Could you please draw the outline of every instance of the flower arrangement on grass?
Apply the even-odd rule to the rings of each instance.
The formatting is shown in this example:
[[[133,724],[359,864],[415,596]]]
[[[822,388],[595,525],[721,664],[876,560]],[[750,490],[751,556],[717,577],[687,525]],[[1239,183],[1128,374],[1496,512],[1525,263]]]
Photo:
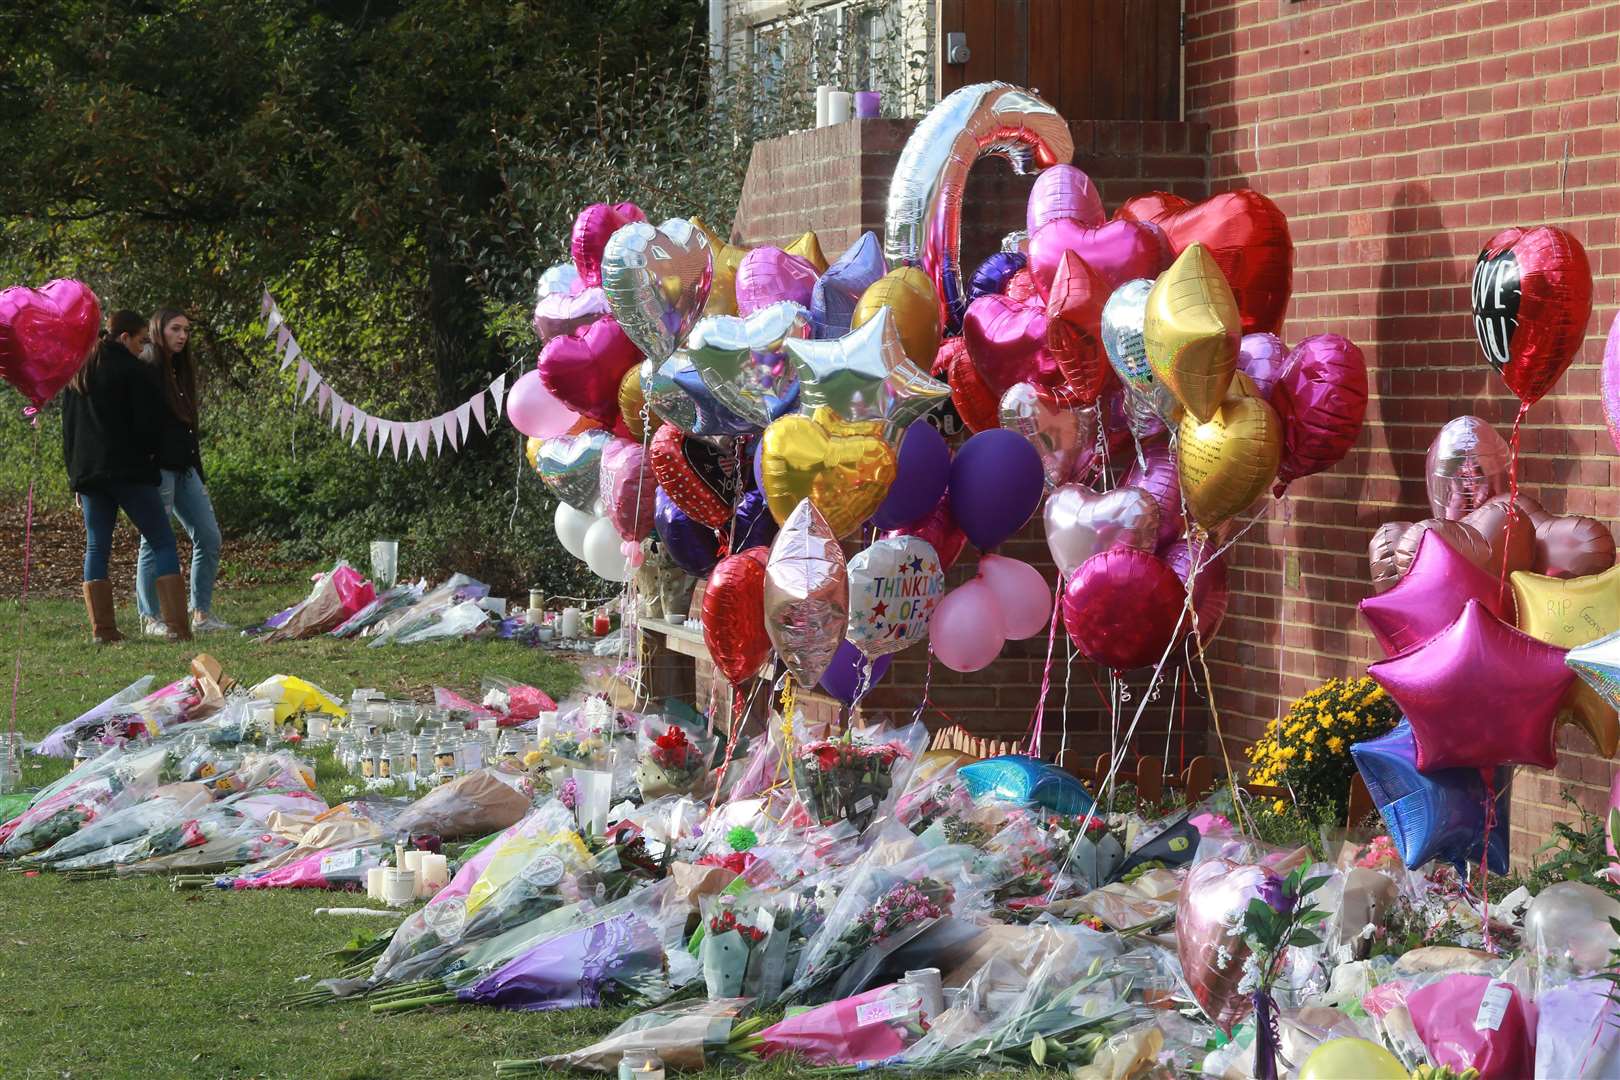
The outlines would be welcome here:
[[[1250,782],[1288,788],[1297,806],[1333,807],[1341,816],[1346,807],[1355,766],[1349,750],[1352,744],[1388,733],[1400,718],[1398,709],[1388,694],[1368,676],[1352,680],[1330,679],[1294,702],[1285,716],[1269,722],[1261,738],[1249,748]],[[1288,809],[1287,801],[1277,798],[1269,809],[1281,813]]]

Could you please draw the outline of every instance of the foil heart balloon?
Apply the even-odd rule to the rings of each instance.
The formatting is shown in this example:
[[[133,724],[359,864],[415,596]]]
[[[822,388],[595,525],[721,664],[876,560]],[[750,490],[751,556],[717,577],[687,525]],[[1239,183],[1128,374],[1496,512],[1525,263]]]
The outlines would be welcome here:
[[[1110,289],[1092,269],[1071,252],[1065,252],[1061,262],[1047,302],[1048,330],[1047,346],[1065,380],[1067,389],[1077,404],[1095,405],[1106,383],[1110,368],[1101,340],[1101,323],[1103,308],[1110,296]]]
[[[593,204],[582,210],[575,220],[570,243],[570,254],[580,281],[584,287],[600,286],[602,282],[602,258],[605,247],[613,234],[625,225],[646,220],[645,214],[635,204],[627,202],[616,204]]]
[[[96,344],[101,318],[100,300],[88,286],[74,279],[54,279],[38,290],[16,286],[0,291],[0,377],[15,387],[36,409],[42,407],[72,379]]]
[[[844,422],[825,405],[809,416],[791,415],[774,422],[764,434],[761,464],[762,486],[777,522],[784,522],[802,500],[809,499],[837,536],[847,536],[881,504],[898,469],[895,452],[883,436],[883,425],[876,421]]]
[[[1264,493],[1275,478],[1282,451],[1282,429],[1274,409],[1253,392],[1253,385],[1246,375],[1237,374],[1229,393],[1207,422],[1201,423],[1189,409],[1180,425],[1178,453],[1179,473],[1189,515],[1207,531],[1240,513]]]
[[[997,400],[1012,386],[1021,382],[1031,382],[1053,390],[1063,388],[1065,381],[1054,356],[1047,348],[1048,318],[1043,307],[1024,305],[1005,296],[993,294],[981,297],[969,305],[964,319],[962,336],[968,353],[984,385]]]
[[[672,425],[665,425],[654,435],[649,448],[650,467],[658,484],[675,504],[694,520],[711,528],[719,529],[731,518],[733,497],[739,480],[730,452],[702,439],[687,435]]]
[[[553,265],[542,273],[536,291],[536,303],[532,317],[532,327],[542,343],[557,335],[568,333],[609,313],[605,298],[599,287],[585,287],[572,263]]]
[[[1118,219],[1152,222],[1162,228],[1178,256],[1195,242],[1207,248],[1230,286],[1241,315],[1241,333],[1280,332],[1292,289],[1293,247],[1286,217],[1271,199],[1251,189],[1222,193],[1195,205],[1173,195],[1152,193],[1127,200],[1115,214]]]
[[[768,305],[783,301],[790,301],[808,308],[812,300],[814,287],[818,275],[815,269],[807,260],[789,253],[780,248],[767,246],[750,250],[742,259],[737,270],[735,286],[738,314],[746,316]]]
[[[1184,585],[1192,587],[1192,610],[1183,627],[1183,634],[1196,636],[1196,640],[1206,646],[1216,634],[1227,610],[1230,596],[1225,556],[1215,554],[1215,544],[1206,538],[1178,541],[1159,552],[1160,557]]]
[[[1484,546],[1485,559],[1481,567],[1497,576],[1519,570],[1541,570],[1536,561],[1536,528],[1543,522],[1554,520],[1530,497],[1521,494],[1517,499],[1515,512],[1509,513],[1510,496],[1504,494],[1487,500],[1482,506],[1466,515],[1460,523],[1477,533]],[[1460,543],[1453,544],[1473,561],[1478,561],[1479,544],[1474,545],[1471,552],[1466,536]],[[1415,535],[1402,549],[1415,550]],[[1452,532],[1447,532],[1448,541],[1453,539]]]
[[[1100,194],[1088,175],[1079,168],[1069,164],[1057,164],[1040,173],[1031,188],[1026,211],[1026,232],[1031,236],[1049,222],[1062,219],[1073,221],[1083,226],[1100,226],[1107,220]]]
[[[960,336],[945,340],[936,358],[936,372],[943,370],[951,390],[951,401],[958,415],[971,432],[977,432],[998,426],[998,400],[981,376],[968,351],[965,339]]]
[[[720,560],[710,576],[702,600],[702,625],[705,645],[716,667],[732,686],[738,686],[757,673],[769,658],[772,644],[765,623],[764,604],[766,569],[769,550],[761,545]]]
[[[1157,546],[1169,545],[1182,536],[1186,525],[1177,452],[1166,440],[1156,440],[1142,446],[1139,459],[1131,464],[1122,481],[1122,486],[1139,488],[1151,495],[1159,508],[1159,528]]]
[[[623,539],[639,542],[651,533],[655,514],[656,479],[652,473],[642,444],[617,437],[601,453],[600,496],[605,514]]]
[[[1433,516],[1460,520],[1494,497],[1508,492],[1509,449],[1506,443],[1490,424],[1477,416],[1463,415],[1448,421],[1430,444],[1426,460],[1426,486]]]
[[[613,438],[606,430],[596,429],[571,436],[561,436],[542,442],[536,455],[537,467],[542,482],[562,501],[582,511],[591,511],[599,494],[602,454]]]
[[[787,411],[788,404],[794,400],[798,382],[783,352],[784,340],[808,338],[810,326],[805,308],[786,301],[762,308],[745,317],[709,316],[697,322],[682,351],[719,403],[760,429]]]
[[[612,425],[619,416],[618,392],[622,379],[640,363],[641,355],[613,317],[605,317],[548,341],[540,352],[537,367],[542,383],[552,394],[575,412],[606,425]]]
[[[630,438],[642,442],[649,428],[655,431],[663,422],[662,418],[648,408],[642,385],[642,375],[639,367],[631,367],[621,379],[617,397],[621,420]]]
[[[1113,221],[1097,226],[1087,226],[1069,219],[1057,219],[1046,224],[1030,235],[1030,269],[1042,296],[1048,295],[1065,252],[1072,252],[1091,267],[1111,289],[1135,278],[1154,278],[1172,262],[1173,254],[1164,232],[1158,226],[1132,221]]]
[[[1208,250],[1198,243],[1188,247],[1158,279],[1147,297],[1143,325],[1144,348],[1156,382],[1164,386],[1198,422],[1209,422],[1227,394],[1234,375],[1240,338],[1238,312],[1233,294]]]
[[[927,273],[916,267],[901,267],[887,273],[863,293],[852,314],[851,329],[858,328],[875,318],[879,309],[889,309],[900,336],[905,355],[923,370],[928,369],[938,349],[941,337],[940,308]]]
[[[670,356],[702,315],[713,281],[713,256],[706,233],[687,219],[672,218],[655,227],[646,222],[630,223],[613,234],[604,250],[602,260],[602,285],[608,304],[625,333],[648,358],[659,362]]]
[[[1321,334],[1304,338],[1291,351],[1285,371],[1269,399],[1282,424],[1284,436],[1283,456],[1277,472],[1279,485],[1329,469],[1342,460],[1359,437],[1368,401],[1367,371],[1361,349],[1338,334]]]
[[[786,519],[772,544],[766,570],[764,609],[767,633],[788,670],[805,686],[816,686],[843,640],[848,617],[850,581],[843,552],[835,532],[810,499],[802,499]]]
[[[1139,488],[1124,486],[1099,494],[1077,484],[1066,484],[1053,491],[1046,501],[1044,515],[1047,542],[1055,562],[1066,579],[1074,575],[1092,555],[1117,547],[1129,547],[1151,553],[1157,545],[1159,530],[1159,507],[1150,494]]]
[[[1261,866],[1214,858],[1195,864],[1185,877],[1177,904],[1175,926],[1178,955],[1184,977],[1196,1002],[1213,1023],[1228,1035],[1250,1010],[1250,997],[1239,988],[1250,951],[1244,932],[1245,914],[1251,900],[1260,898],[1276,884],[1276,876]]]
[[[1103,348],[1125,394],[1125,419],[1139,440],[1163,429],[1165,420],[1173,416],[1177,406],[1174,399],[1155,377],[1147,356],[1143,334],[1147,299],[1155,283],[1145,278],[1131,280],[1115,289],[1105,304],[1100,318],[1100,331]]]
[[[1020,433],[1040,454],[1048,488],[1064,484],[1074,477],[1083,450],[1096,442],[1096,414],[1094,410],[1081,410],[1060,405],[1049,392],[1030,383],[1021,383],[1012,387],[1002,396],[999,412],[1001,427]]]
[[[1606,525],[1590,517],[1573,515],[1553,517],[1535,524],[1533,565],[1537,573],[1557,578],[1579,578],[1603,573],[1615,564],[1616,548],[1614,537]]]
[[[1061,604],[1064,624],[1077,649],[1088,659],[1118,672],[1156,665],[1166,655],[1180,626],[1186,590],[1173,571],[1152,553],[1129,547],[1115,547],[1091,556],[1066,583]]]
[[[1477,338],[1486,359],[1525,406],[1533,404],[1547,392],[1568,367],[1579,350],[1592,309],[1592,276],[1585,249],[1571,234],[1554,226],[1512,227],[1495,235],[1478,257],[1473,275],[1471,301]]]

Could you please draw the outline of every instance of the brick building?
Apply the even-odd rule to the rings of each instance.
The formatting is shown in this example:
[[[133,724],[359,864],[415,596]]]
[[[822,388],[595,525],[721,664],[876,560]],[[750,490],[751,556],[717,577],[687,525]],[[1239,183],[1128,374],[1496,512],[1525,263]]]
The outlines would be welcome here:
[[[1620,0],[1185,0],[1090,4],[1089,0],[938,0],[935,10],[937,88],[994,78],[1063,90],[1050,96],[1074,127],[1077,164],[1097,180],[1109,209],[1132,193],[1160,188],[1196,197],[1247,186],[1272,196],[1289,217],[1297,256],[1286,341],[1332,330],[1357,341],[1369,361],[1373,393],[1361,442],[1334,471],[1293,484],[1289,498],[1233,552],[1231,611],[1209,658],[1220,724],[1234,754],[1295,697],[1329,676],[1360,674],[1377,654],[1354,606],[1369,591],[1365,544],[1380,522],[1427,517],[1422,457],[1446,419],[1475,412],[1507,432],[1518,404],[1480,357],[1469,317],[1468,283],[1475,255],[1493,233],[1512,224],[1555,223],[1585,244],[1596,279],[1594,312],[1581,355],[1553,391],[1530,411],[1521,433],[1520,484],[1551,511],[1620,519],[1620,494],[1597,387],[1603,337],[1620,304]],[[831,257],[864,229],[880,229],[888,177],[910,124],[900,120],[850,123],[758,145],[733,233],[742,243],[782,243],[815,228]],[[1013,642],[991,669],[965,677],[933,667],[933,698],[944,714],[990,734],[1026,731],[1039,690],[1047,640]],[[1514,854],[1523,857],[1547,835],[1566,791],[1590,806],[1603,805],[1611,771],[1582,732],[1563,728],[1557,772],[1520,769],[1514,786]],[[969,265],[1020,223],[1027,181],[990,162],[975,169],[966,201],[963,259]],[[1164,753],[1167,719],[1188,754],[1214,746],[1198,693],[1184,706],[1174,688],[1158,704],[1142,752]],[[1070,726],[1078,746],[1107,747],[1107,724],[1097,670],[1077,660],[1070,671]],[[909,712],[918,699],[927,657],[908,651],[869,701],[876,709]],[[1076,77],[1073,57],[1123,57],[1111,89]],[[1012,553],[1050,569],[1038,523],[1016,541]],[[972,59],[954,65],[945,44],[949,34],[964,34]],[[1059,633],[1054,678],[1063,680],[1064,641]]]

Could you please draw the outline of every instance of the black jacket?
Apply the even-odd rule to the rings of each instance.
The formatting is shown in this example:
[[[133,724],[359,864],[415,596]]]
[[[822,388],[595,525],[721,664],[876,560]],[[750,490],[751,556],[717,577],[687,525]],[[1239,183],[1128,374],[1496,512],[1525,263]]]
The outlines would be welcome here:
[[[88,392],[81,395],[70,386],[63,394],[64,459],[73,492],[97,491],[116,484],[159,484],[158,452],[162,425],[171,413],[152,368],[116,342],[108,342],[105,354],[89,379]]]
[[[162,418],[158,454],[158,462],[161,468],[183,473],[187,469],[195,469],[200,478],[204,476],[197,433],[193,427],[177,415],[167,404],[166,394]],[[160,383],[161,388],[162,372],[154,368],[153,375]]]

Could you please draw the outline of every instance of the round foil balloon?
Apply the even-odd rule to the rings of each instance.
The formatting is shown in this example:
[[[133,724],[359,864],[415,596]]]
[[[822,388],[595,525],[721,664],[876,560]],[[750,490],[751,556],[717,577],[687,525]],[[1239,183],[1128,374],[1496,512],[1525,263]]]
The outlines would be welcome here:
[[[1211,420],[1227,395],[1235,373],[1241,326],[1235,299],[1211,254],[1200,244],[1190,245],[1157,281],[1147,297],[1143,326],[1144,347],[1155,377],[1194,418],[1203,423]]]
[[[584,287],[600,286],[602,282],[602,259],[604,250],[612,235],[625,225],[646,220],[643,212],[631,202],[616,204],[593,204],[587,207],[576,217],[572,232],[570,254],[580,282]]]
[[[1148,552],[1154,551],[1159,541],[1159,508],[1152,496],[1140,488],[1125,485],[1100,494],[1076,484],[1068,484],[1054,490],[1045,502],[1044,515],[1047,542],[1055,562],[1066,579],[1072,577],[1092,555],[1117,547],[1129,547]]]
[[[1322,334],[1305,338],[1291,351],[1288,366],[1270,399],[1283,427],[1283,453],[1278,469],[1278,483],[1285,485],[1293,480],[1329,469],[1340,462],[1359,437],[1368,400],[1367,372],[1361,349],[1338,334]],[[1266,397],[1256,386],[1256,396]]]
[[[830,408],[821,407],[812,416],[794,415],[775,421],[764,433],[761,463],[762,485],[773,515],[784,524],[802,499],[810,499],[838,536],[849,534],[881,505],[896,474],[896,454],[884,437],[882,425],[876,421],[852,423],[842,422]]]
[[[1451,520],[1462,519],[1494,497],[1508,493],[1509,447],[1490,424],[1477,416],[1465,415],[1449,420],[1431,442],[1426,458],[1426,480],[1430,507],[1435,517]]]
[[[705,645],[716,667],[731,685],[738,686],[757,673],[770,656],[771,642],[765,623],[765,592],[767,549],[757,546],[721,560],[709,578],[703,597],[702,620]]]
[[[581,510],[591,511],[599,495],[602,454],[614,437],[606,430],[595,429],[570,436],[561,436],[542,442],[537,455],[537,465],[540,478],[559,500]]]
[[[967,537],[956,524],[950,508],[950,497],[945,493],[927,514],[898,528],[890,530],[883,535],[887,538],[902,536],[916,536],[928,542],[937,551],[944,569],[949,570],[956,562],[966,543]]]
[[[582,416],[610,425],[619,417],[619,386],[626,373],[635,369],[641,360],[641,354],[612,317],[605,317],[568,333],[551,338],[540,351],[537,369],[546,389],[565,405]]]
[[[623,539],[639,541],[651,533],[654,522],[656,481],[647,462],[646,454],[641,444],[625,439],[615,439],[602,451],[600,492],[604,513]]]
[[[1592,309],[1592,275],[1584,248],[1568,231],[1546,225],[1531,228],[1515,227],[1504,230],[1491,239],[1476,261],[1471,294],[1476,336],[1486,359],[1526,406],[1533,404],[1547,392],[1568,367],[1579,350]]]
[[[1094,444],[1096,439],[1096,414],[1094,410],[1082,410],[1060,405],[1050,392],[1032,383],[1015,384],[1002,395],[999,413],[1001,426],[1024,437],[1040,456],[1048,488],[1066,484],[1074,476],[1083,450]]]
[[[765,574],[764,609],[767,631],[777,653],[801,685],[814,687],[830,664],[849,622],[850,582],[843,552],[835,533],[809,499],[802,500],[784,522],[771,547]]]
[[[879,540],[850,559],[848,566],[849,607],[847,637],[868,659],[903,650],[926,637],[928,624],[944,592],[944,571],[932,546],[920,538],[909,536]]]
[[[678,506],[695,520],[712,528],[719,528],[731,518],[733,496],[739,482],[738,467],[728,452],[708,442],[686,435],[673,426],[664,426],[655,434],[650,444],[649,463],[658,484]]]
[[[1616,550],[1614,537],[1605,524],[1595,519],[1579,515],[1555,516],[1534,525],[1534,566],[1539,573],[1558,578],[1579,578],[1602,573],[1615,565]]]
[[[1020,173],[1033,163],[1037,170],[1071,160],[1075,147],[1067,124],[1052,106],[1030,91],[997,82],[966,85],[943,98],[915,128],[903,148],[890,183],[885,220],[885,254],[890,266],[919,265],[928,273],[941,306],[942,323],[951,330],[960,324],[965,298],[959,255],[962,210],[968,172],[982,154],[1006,157]]]
[[[1190,410],[1183,416],[1180,427],[1178,465],[1187,508],[1194,520],[1207,532],[1240,513],[1264,493],[1274,479],[1282,454],[1282,429],[1275,410],[1253,392],[1253,385],[1246,375],[1237,374],[1226,398],[1204,423]]]
[[[1184,879],[1176,909],[1175,932],[1183,976],[1195,999],[1208,1018],[1228,1036],[1250,1009],[1249,996],[1239,988],[1250,951],[1243,929],[1248,904],[1277,882],[1274,874],[1257,865],[1236,863],[1216,857],[1193,865]]]
[[[1154,665],[1165,655],[1176,633],[1186,593],[1173,571],[1152,553],[1132,548],[1116,547],[1091,556],[1066,583],[1062,604],[1063,623],[1078,649],[1087,659],[1120,672]]]
[[[925,371],[930,366],[939,346],[941,334],[939,305],[927,274],[917,267],[906,266],[891,271],[868,288],[862,295],[853,312],[850,329],[858,328],[873,319],[879,309],[887,308],[891,311],[906,356]]]
[[[655,227],[646,222],[630,223],[613,234],[604,250],[602,260],[602,286],[608,303],[625,335],[650,359],[661,362],[675,350],[701,316],[713,281],[713,257],[705,232],[686,219],[672,218]]]
[[[1228,607],[1229,591],[1225,556],[1213,555],[1214,544],[1196,540],[1179,540],[1162,551],[1160,557],[1186,587],[1190,583],[1193,589],[1192,610],[1183,627],[1183,633],[1190,635],[1196,633],[1198,639],[1206,645],[1215,637]],[[1195,578],[1193,574],[1195,552],[1201,561]]]
[[[54,279],[38,290],[17,286],[0,291],[0,375],[37,408],[43,407],[72,379],[96,344],[101,320],[100,300],[86,284],[72,279]]]

